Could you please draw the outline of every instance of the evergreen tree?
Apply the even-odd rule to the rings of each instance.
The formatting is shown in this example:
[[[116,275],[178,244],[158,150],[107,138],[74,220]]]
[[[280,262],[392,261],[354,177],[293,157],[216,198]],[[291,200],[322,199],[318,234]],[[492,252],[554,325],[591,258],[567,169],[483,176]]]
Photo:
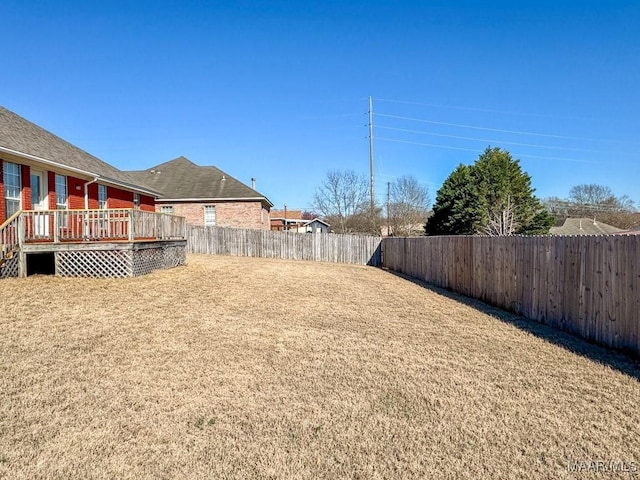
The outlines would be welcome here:
[[[467,235],[474,234],[479,225],[478,220],[480,213],[477,203],[478,194],[472,176],[472,167],[460,164],[445,181],[437,194],[433,210],[433,214],[429,219],[426,225],[426,235]]]
[[[553,223],[553,218],[543,207],[541,203],[534,195],[530,176],[522,170],[518,160],[514,160],[508,151],[495,148],[488,147],[471,166],[459,165],[446,180],[437,194],[433,215],[426,224],[427,235],[446,235],[481,234],[498,235],[521,234],[546,234]]]

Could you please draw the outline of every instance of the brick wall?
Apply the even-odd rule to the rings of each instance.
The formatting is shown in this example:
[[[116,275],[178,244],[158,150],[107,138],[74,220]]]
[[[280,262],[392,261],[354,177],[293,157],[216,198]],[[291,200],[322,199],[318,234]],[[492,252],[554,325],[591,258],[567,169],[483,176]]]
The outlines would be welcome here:
[[[269,211],[263,207],[261,202],[257,201],[255,202],[214,202],[192,203],[160,203],[156,204],[156,211],[161,212],[161,206],[172,206],[174,215],[182,216],[187,219],[187,223],[200,226],[204,225],[204,206],[212,205],[216,207],[216,226],[242,228],[261,229],[270,230],[270,218]]]
[[[148,211],[153,212],[156,210],[155,207],[155,198],[145,195],[140,194],[140,209],[144,211]]]
[[[108,186],[107,189],[107,194],[108,198],[107,203],[108,208],[114,208],[129,209],[133,208],[133,192],[122,190],[114,187]],[[96,190],[96,196],[97,194],[97,188]]]
[[[56,203],[55,180],[55,172],[49,171],[47,175],[48,180],[47,180],[49,192],[48,193],[48,208],[54,210],[52,209],[56,209]]]
[[[88,185],[88,209],[99,209],[98,194],[98,183],[92,183]],[[83,196],[84,194],[84,186],[83,188]],[[107,204],[108,207],[108,201]]]
[[[68,209],[84,209],[84,187],[85,181],[71,176],[67,176],[68,202]]]
[[[27,165],[21,165],[22,198],[21,200],[22,210],[32,210],[31,188],[30,179],[30,167]]]

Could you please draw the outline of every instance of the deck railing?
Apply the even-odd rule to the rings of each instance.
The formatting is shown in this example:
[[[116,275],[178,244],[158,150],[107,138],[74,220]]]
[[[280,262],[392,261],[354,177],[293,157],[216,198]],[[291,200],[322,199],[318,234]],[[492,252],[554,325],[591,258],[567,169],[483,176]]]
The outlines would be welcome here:
[[[19,230],[18,225],[20,212],[16,212],[3,223],[0,227],[0,262],[8,256],[13,254],[19,245],[20,239],[18,234]]]
[[[184,239],[186,234],[186,218],[160,213],[150,212],[133,209],[96,209],[94,210],[35,210],[23,211],[19,217],[18,231],[24,232],[24,242],[30,242],[124,241]]]

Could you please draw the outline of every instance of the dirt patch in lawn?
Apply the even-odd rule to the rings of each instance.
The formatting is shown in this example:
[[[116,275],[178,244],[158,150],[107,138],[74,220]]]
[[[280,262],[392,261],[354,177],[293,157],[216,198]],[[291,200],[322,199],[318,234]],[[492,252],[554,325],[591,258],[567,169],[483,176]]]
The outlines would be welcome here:
[[[367,267],[210,256],[189,256],[188,266],[133,279],[108,280],[41,277],[0,280],[0,477],[21,478],[575,478],[588,474],[629,477],[619,469],[640,469],[640,381],[593,358],[611,357],[632,371],[638,364],[584,343],[580,355],[519,327],[516,317],[461,302],[381,270]]]

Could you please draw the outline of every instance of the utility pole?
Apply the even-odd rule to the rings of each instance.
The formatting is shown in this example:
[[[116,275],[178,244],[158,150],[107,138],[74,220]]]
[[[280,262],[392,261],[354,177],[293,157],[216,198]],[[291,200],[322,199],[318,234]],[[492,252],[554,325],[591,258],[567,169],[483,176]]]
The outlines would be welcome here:
[[[391,236],[390,225],[390,182],[387,182],[387,237]]]
[[[374,160],[373,137],[373,113],[372,98],[370,95],[369,100],[369,121],[368,125],[369,129],[369,151],[370,163],[370,186],[371,216],[373,220],[375,209],[374,186]]]

